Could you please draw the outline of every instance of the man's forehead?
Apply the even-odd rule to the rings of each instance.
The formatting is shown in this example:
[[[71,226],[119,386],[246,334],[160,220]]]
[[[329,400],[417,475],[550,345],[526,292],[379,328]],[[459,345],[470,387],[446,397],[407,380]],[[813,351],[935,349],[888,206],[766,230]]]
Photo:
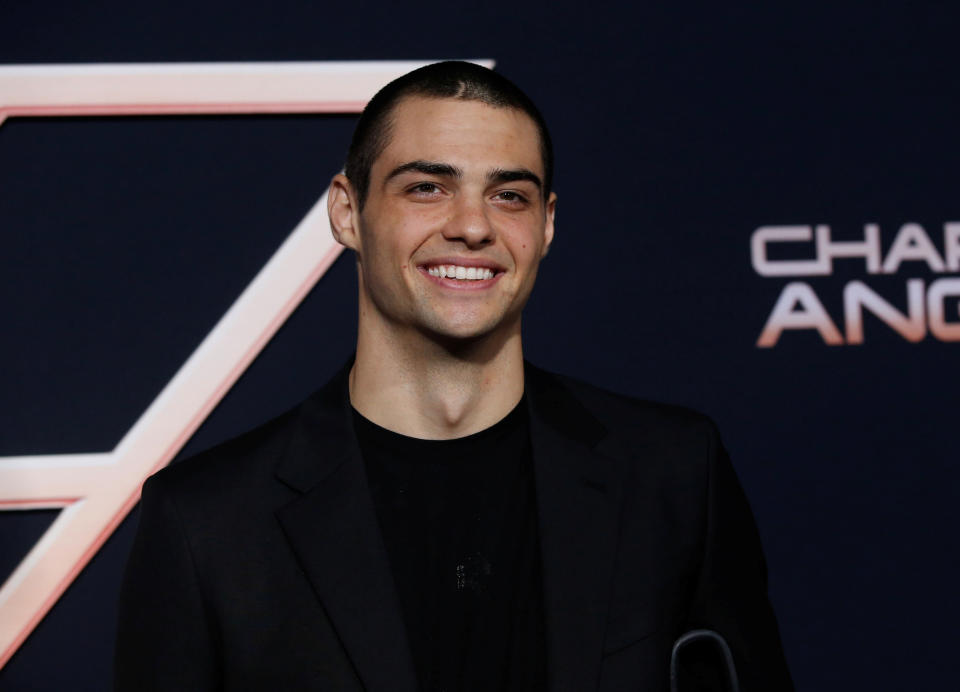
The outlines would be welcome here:
[[[491,105],[479,100],[410,96],[399,101],[390,114],[386,144],[374,164],[381,176],[399,165],[415,160],[444,161],[465,169],[478,165],[488,169],[520,166],[534,169],[542,176],[543,163],[539,130],[531,117],[519,109]]]

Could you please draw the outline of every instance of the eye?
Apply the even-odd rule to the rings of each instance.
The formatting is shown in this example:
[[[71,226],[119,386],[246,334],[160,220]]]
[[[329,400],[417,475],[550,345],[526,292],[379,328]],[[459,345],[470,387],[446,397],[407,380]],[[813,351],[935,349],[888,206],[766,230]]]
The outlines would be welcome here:
[[[416,195],[425,196],[433,195],[441,191],[440,190],[439,186],[433,183],[427,182],[423,182],[415,185],[408,189],[409,192]]]
[[[506,203],[514,206],[526,204],[528,201],[526,197],[520,193],[514,190],[506,190],[496,193],[494,198],[498,201]]]

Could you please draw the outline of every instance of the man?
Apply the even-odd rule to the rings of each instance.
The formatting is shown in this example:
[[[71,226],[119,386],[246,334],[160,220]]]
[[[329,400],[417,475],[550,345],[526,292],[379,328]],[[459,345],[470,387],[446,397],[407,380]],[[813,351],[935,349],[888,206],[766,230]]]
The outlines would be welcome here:
[[[521,314],[554,233],[553,157],[547,126],[531,101],[504,77],[468,63],[442,63],[417,70],[390,84],[370,102],[357,127],[344,171],[330,185],[329,212],[335,238],[356,254],[359,286],[357,355],[342,373],[310,399],[275,421],[153,477],[144,486],[142,516],[122,596],[115,680],[119,690],[570,690],[666,690],[673,646],[678,637],[695,628],[716,631],[730,647],[743,690],[791,690],[766,589],[765,569],[754,522],[712,425],[699,414],[621,397],[541,372],[522,361]]]

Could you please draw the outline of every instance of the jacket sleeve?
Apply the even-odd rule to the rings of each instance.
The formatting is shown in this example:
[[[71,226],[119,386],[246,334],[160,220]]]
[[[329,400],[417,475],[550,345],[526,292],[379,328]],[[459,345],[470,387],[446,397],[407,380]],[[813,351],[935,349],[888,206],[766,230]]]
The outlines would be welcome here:
[[[220,689],[215,643],[205,608],[185,530],[172,500],[162,484],[162,478],[152,477],[143,487],[140,521],[121,589],[119,605],[119,622],[114,664],[115,692],[190,691]]]
[[[749,505],[715,427],[711,423],[708,446],[708,464],[707,521],[702,564],[686,624],[687,629],[711,629],[722,635],[730,647],[738,674],[741,692],[788,692],[794,689],[783,652],[775,616],[767,595],[767,569],[756,524]]]

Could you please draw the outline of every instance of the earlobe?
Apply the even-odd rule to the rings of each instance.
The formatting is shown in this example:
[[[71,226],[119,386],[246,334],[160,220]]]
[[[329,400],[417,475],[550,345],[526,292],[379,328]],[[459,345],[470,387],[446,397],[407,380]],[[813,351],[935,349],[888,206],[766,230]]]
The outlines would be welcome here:
[[[327,206],[331,230],[337,242],[350,249],[358,250],[357,216],[359,212],[354,189],[349,179],[344,174],[338,174],[332,179],[328,193]]]
[[[554,226],[557,197],[556,193],[551,193],[546,205],[546,215],[544,231],[544,243],[543,250],[541,254],[541,258],[546,256],[552,243],[554,235]]]

